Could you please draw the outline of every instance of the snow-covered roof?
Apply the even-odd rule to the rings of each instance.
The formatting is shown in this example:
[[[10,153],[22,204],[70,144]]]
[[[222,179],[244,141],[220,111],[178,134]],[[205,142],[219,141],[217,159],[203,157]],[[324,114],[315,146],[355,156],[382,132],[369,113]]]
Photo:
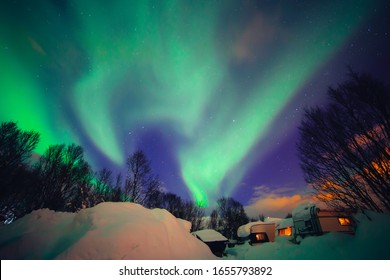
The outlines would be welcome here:
[[[279,221],[277,226],[276,229],[281,229],[289,227],[292,227],[293,225],[293,219],[291,218],[286,218],[284,219],[283,219]]]
[[[257,221],[255,222],[251,222],[246,224],[239,227],[237,231],[237,236],[241,238],[245,238],[249,236],[250,235],[252,226],[259,225],[275,225],[275,222],[267,222]]]
[[[91,208],[83,209],[76,213],[55,212],[47,209],[37,210],[14,222],[0,227],[0,259],[88,259],[92,260],[103,259],[215,259],[208,246],[190,234],[187,221],[176,219],[171,213],[162,209],[147,209],[137,204],[126,202],[105,202]]]
[[[308,216],[310,216],[310,208],[314,206],[315,208],[315,204],[311,202],[304,202],[300,204],[297,207],[292,210],[292,214],[293,218],[302,218]]]
[[[283,218],[270,217],[266,217],[264,220],[264,222],[269,223],[273,223],[278,224],[282,219]]]
[[[192,233],[194,235],[195,235],[205,242],[222,241],[227,241],[228,239],[220,233],[212,229],[205,229],[203,230],[199,230]]]

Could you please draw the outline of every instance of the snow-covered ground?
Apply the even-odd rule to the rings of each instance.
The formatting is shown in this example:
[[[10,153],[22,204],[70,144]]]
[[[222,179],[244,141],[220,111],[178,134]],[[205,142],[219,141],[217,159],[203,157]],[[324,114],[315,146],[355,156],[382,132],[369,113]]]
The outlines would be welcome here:
[[[45,209],[35,211],[9,225],[0,226],[0,259],[137,259],[216,259],[207,246],[188,232],[191,226],[189,222],[176,218],[167,211],[162,209],[149,210],[137,204],[122,202],[124,203],[102,203],[92,208],[82,210],[77,213],[68,213],[56,212]]]
[[[92,208],[84,209],[76,213],[68,213],[56,212],[45,209],[35,211],[11,224],[0,226],[0,259],[140,259],[217,259],[205,244],[189,233],[190,223],[176,218],[165,210],[159,209],[150,210],[136,204],[128,203],[102,203]],[[357,216],[359,222],[355,236],[338,233],[331,233],[316,237],[307,237],[298,245],[288,241],[288,237],[276,237],[275,242],[252,246],[247,243],[226,249],[226,256],[222,259],[376,259],[390,259],[390,239],[388,235],[390,231],[390,214],[380,214],[370,213],[371,222],[363,215]]]

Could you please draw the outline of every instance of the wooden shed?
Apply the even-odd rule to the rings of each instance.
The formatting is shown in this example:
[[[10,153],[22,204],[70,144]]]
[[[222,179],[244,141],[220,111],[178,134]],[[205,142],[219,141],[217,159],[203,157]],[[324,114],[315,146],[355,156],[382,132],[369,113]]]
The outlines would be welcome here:
[[[192,233],[192,234],[207,245],[208,245],[213,254],[217,256],[218,257],[222,257],[226,248],[227,242],[228,244],[228,239],[220,233],[212,229],[203,229],[205,230],[201,230],[193,232]]]

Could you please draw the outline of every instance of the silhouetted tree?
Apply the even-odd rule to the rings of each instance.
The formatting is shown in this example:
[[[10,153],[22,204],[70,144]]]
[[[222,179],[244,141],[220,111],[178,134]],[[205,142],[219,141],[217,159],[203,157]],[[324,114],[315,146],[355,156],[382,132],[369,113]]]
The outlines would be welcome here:
[[[122,174],[120,173],[118,173],[115,180],[114,193],[112,199],[113,203],[114,202],[126,201],[124,192],[122,188]]]
[[[36,192],[37,182],[36,178],[29,167],[28,162],[30,159],[33,151],[39,141],[39,133],[32,131],[23,131],[17,127],[17,124],[13,122],[5,122],[0,125],[0,217],[0,221],[11,220],[20,217],[34,209],[32,203],[34,199],[33,196]]]
[[[220,232],[226,237],[236,239],[237,237],[237,230],[240,226],[245,224],[249,222],[249,218],[246,214],[242,204],[230,197],[223,197],[217,200],[218,207],[216,208],[217,218],[217,226],[215,229]]]
[[[182,199],[178,195],[171,193],[164,193],[164,195],[162,201],[162,208],[167,210],[176,217],[179,218],[183,217],[184,210],[183,207],[183,203]]]
[[[112,186],[113,185],[112,180],[112,171],[106,168],[102,168],[102,169],[95,173],[96,187],[99,190],[103,193],[107,192]]]
[[[107,201],[111,201],[113,200],[114,192],[113,186],[112,171],[106,168],[103,168],[94,174],[95,180],[94,193],[95,191],[94,197],[95,203],[93,204],[98,204],[98,203]]]
[[[127,177],[125,181],[125,192],[127,199],[131,202],[142,203],[144,199],[144,192],[150,183],[153,177],[151,173],[150,163],[143,151],[139,150],[127,158],[127,166],[128,170]]]
[[[26,163],[27,160],[30,159],[32,152],[38,143],[39,141],[39,133],[32,131],[24,131],[20,130],[14,122],[5,122],[0,125],[0,172],[3,173],[8,169],[12,169]]]
[[[217,229],[218,225],[218,211],[215,209],[213,209],[210,215],[210,221],[208,227],[212,229]]]
[[[264,222],[265,220],[265,215],[263,214],[259,214],[258,219],[258,221],[260,221]]]
[[[204,215],[204,209],[198,206],[192,201],[185,201],[179,196],[175,194],[171,193],[160,193],[161,198],[159,208],[165,209],[177,218],[180,218],[191,222],[191,230],[196,231],[202,227],[202,222]]]
[[[164,193],[162,189],[162,182],[157,178],[159,177],[154,177],[150,182],[146,189],[146,190],[144,194],[144,200],[143,205],[148,208],[163,208],[164,201],[163,203],[164,196]]]
[[[89,164],[84,160],[83,149],[75,144],[69,145],[54,145],[50,146],[40,159],[35,168],[41,182],[41,188],[40,192],[37,196],[37,200],[40,204],[39,207],[62,211],[74,211],[86,207],[85,203],[89,195],[91,186],[90,182],[92,178],[91,170]]]
[[[192,201],[187,201],[183,202],[183,209],[184,209],[182,217],[178,217],[191,222],[192,228],[191,226],[191,231],[195,231],[199,230],[203,228],[203,220],[205,213],[203,208],[197,205]]]
[[[390,211],[390,91],[382,82],[378,81],[367,75],[358,74],[351,71],[349,79],[336,88],[331,88],[327,91],[331,103],[326,107],[316,107],[307,109],[300,126],[300,137],[298,148],[302,168],[306,181],[314,188],[316,197],[333,208],[342,209],[347,208],[356,209],[369,209],[379,212]]]

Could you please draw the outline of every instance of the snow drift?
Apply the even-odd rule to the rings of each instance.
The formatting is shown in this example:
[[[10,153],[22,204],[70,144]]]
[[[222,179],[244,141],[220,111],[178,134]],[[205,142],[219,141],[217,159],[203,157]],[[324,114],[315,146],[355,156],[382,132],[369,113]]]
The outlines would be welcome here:
[[[81,210],[77,213],[70,213],[56,212],[46,209],[37,210],[9,225],[0,226],[0,259],[117,259],[215,259],[208,246],[190,234],[189,230],[191,226],[189,222],[177,219],[167,211],[162,209],[149,210],[137,204],[129,203],[107,203],[100,204],[92,208]]]

